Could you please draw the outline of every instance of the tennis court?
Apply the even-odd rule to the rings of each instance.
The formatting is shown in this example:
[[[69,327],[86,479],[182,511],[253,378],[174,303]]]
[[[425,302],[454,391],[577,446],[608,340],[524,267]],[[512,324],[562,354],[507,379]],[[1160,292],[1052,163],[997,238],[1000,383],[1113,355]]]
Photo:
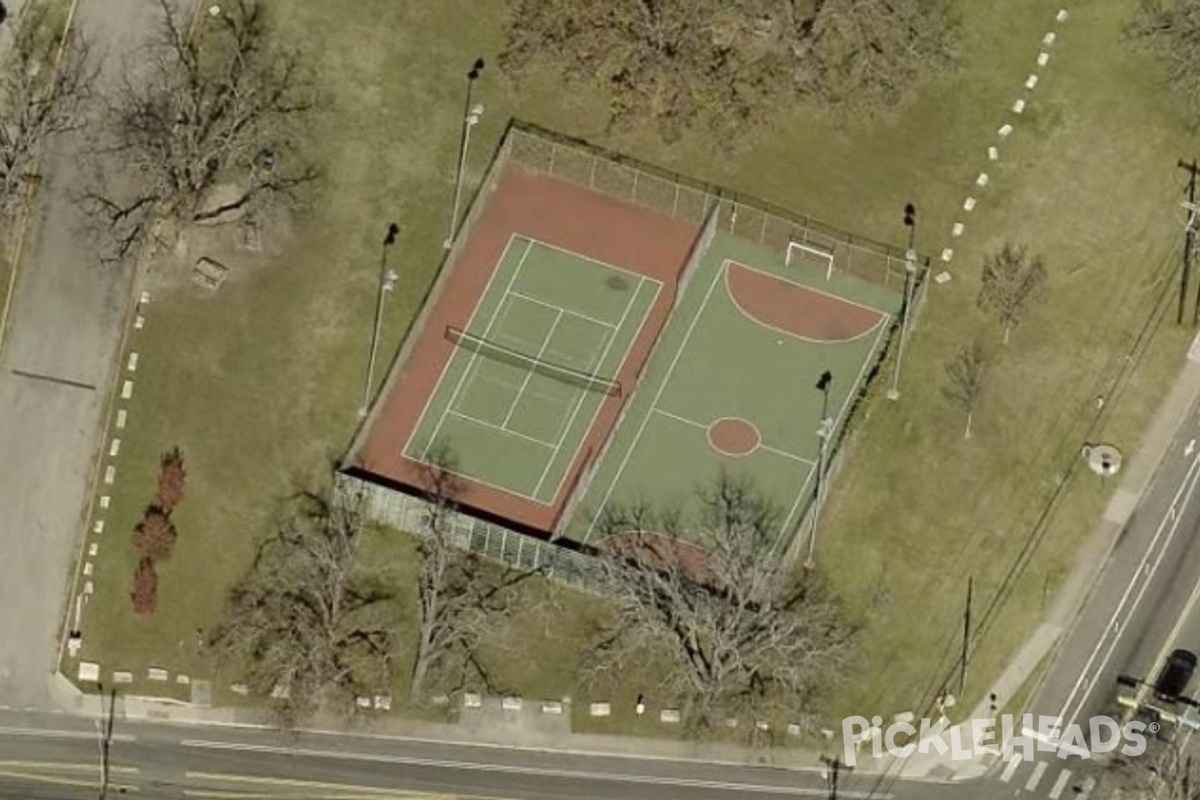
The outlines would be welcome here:
[[[464,327],[446,326],[442,333],[455,347],[402,452],[407,459],[426,463],[439,449],[453,453],[456,472],[472,481],[541,503],[550,503],[557,496],[604,401],[626,390],[616,379],[662,287],[661,282],[525,236],[513,235],[508,241],[484,291]]]

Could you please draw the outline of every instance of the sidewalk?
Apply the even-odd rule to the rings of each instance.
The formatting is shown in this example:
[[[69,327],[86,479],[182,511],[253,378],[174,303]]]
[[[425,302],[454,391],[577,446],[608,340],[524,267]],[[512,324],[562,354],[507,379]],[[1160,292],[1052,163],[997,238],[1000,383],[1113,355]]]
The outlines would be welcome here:
[[[1162,463],[1189,411],[1200,397],[1200,336],[1196,337],[1176,382],[1158,409],[1138,449],[1128,463],[1123,479],[1110,500],[1102,518],[1091,535],[1081,547],[1073,569],[1059,590],[1047,615],[967,719],[991,719],[1008,704],[1045,659],[1056,655],[1063,639],[1085,606],[1114,546]],[[991,766],[984,760],[953,761],[947,756],[915,756],[905,770],[925,775],[937,775],[960,780],[983,775]],[[969,723],[956,726],[964,750],[974,747]]]

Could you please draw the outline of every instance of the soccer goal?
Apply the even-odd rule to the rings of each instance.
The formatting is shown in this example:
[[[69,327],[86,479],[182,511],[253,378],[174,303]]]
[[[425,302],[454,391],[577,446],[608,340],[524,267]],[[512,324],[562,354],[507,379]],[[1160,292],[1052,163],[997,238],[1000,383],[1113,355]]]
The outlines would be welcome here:
[[[805,264],[825,269],[827,280],[831,280],[834,263],[834,256],[831,250],[814,244],[794,241],[789,241],[785,262],[786,267]]]

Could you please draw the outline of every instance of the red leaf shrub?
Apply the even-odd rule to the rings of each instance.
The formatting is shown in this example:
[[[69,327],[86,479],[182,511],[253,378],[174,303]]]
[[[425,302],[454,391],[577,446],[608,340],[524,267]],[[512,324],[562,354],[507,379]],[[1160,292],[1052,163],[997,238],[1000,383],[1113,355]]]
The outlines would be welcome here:
[[[176,447],[162,455],[158,480],[157,505],[169,515],[183,498],[186,474],[183,455],[180,449]]]
[[[158,561],[167,558],[172,552],[177,536],[177,532],[166,511],[154,506],[146,508],[142,521],[136,527],[132,542],[147,560]]]
[[[135,614],[144,616],[152,614],[156,610],[157,592],[157,578],[153,561],[149,558],[143,557],[139,562],[134,574],[133,587],[130,596]]]

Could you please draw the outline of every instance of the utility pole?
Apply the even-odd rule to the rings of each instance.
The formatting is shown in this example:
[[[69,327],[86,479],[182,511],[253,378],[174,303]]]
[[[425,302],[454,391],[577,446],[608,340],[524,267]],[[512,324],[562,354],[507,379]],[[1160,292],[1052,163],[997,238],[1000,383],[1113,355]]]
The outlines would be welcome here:
[[[1195,160],[1188,162],[1178,160],[1177,167],[1189,171],[1189,178],[1187,192],[1187,200],[1183,207],[1187,210],[1187,218],[1181,275],[1180,293],[1177,316],[1177,324],[1183,324],[1185,300],[1189,288],[1191,269],[1191,259],[1194,242],[1194,234],[1197,210],[1195,203],[1196,199],[1197,175],[1200,169]],[[1200,313],[1200,293],[1198,293],[1193,318],[1194,326]]]
[[[467,89],[465,110],[461,122],[459,157],[455,177],[452,209],[446,238],[444,242],[444,249],[450,250],[457,233],[460,201],[467,157],[469,149],[471,129],[479,122],[484,110],[481,104],[472,104],[474,84],[481,74],[485,64],[483,58],[477,58],[467,74]]]
[[[833,421],[829,416],[829,392],[833,377],[831,371],[825,370],[820,376],[815,387],[823,393],[822,406],[822,416],[817,431],[819,451],[816,480],[816,487],[811,526],[805,567],[811,569],[815,563],[815,545],[818,529],[818,524],[825,492],[825,476],[827,448],[833,429]]]
[[[973,586],[973,577],[969,577],[964,615],[964,623],[961,655],[959,697],[964,696],[969,654],[969,645],[971,630],[971,613]]]
[[[104,691],[102,683],[98,688],[101,707],[101,719],[96,720],[99,748],[100,783],[98,800],[107,800],[110,777],[110,752],[115,716],[115,703],[116,691],[115,687],[110,691],[107,715],[104,711]]]
[[[829,792],[828,796],[829,800],[837,800],[839,784],[839,779],[841,771],[852,771],[853,768],[841,762],[840,757],[830,758],[823,755],[820,758],[821,762],[825,764],[827,769],[826,777]]]

